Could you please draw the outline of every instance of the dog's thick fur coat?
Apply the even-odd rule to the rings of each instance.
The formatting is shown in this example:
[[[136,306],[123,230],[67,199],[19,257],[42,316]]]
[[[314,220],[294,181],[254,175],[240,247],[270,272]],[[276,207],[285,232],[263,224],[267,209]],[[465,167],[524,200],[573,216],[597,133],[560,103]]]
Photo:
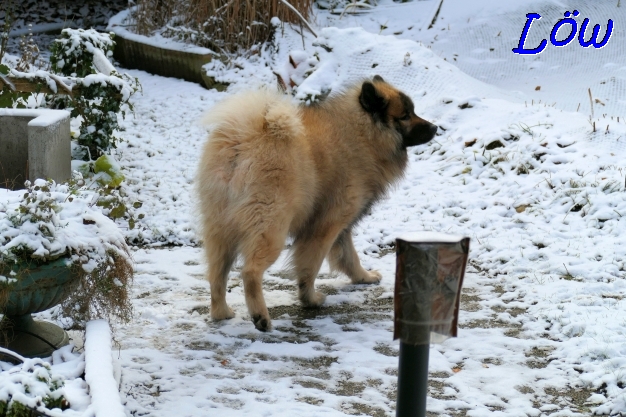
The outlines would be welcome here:
[[[266,91],[249,92],[233,96],[216,105],[207,115],[205,122],[214,126],[203,151],[196,181],[202,219],[202,234],[208,262],[208,278],[211,289],[211,317],[217,320],[234,317],[225,299],[229,271],[238,254],[243,257],[242,278],[247,306],[255,326],[260,330],[270,330],[270,319],[262,293],[262,277],[265,270],[277,260],[288,236],[293,237],[292,264],[298,284],[299,298],[305,306],[315,307],[324,303],[325,295],[314,290],[314,282],[324,258],[328,257],[331,267],[344,273],[355,283],[377,283],[382,276],[377,272],[363,270],[352,242],[351,229],[384,194],[389,186],[401,177],[407,164],[407,147],[427,142],[433,137],[437,128],[414,114],[412,100],[377,76],[371,81],[366,81],[317,105],[307,107],[294,105],[287,96]]]

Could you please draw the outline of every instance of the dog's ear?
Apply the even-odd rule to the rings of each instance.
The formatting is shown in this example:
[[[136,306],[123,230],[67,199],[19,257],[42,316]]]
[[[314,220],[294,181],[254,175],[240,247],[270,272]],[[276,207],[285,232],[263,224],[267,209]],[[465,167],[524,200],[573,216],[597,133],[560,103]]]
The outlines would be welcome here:
[[[373,81],[378,82],[384,82],[384,80],[380,75],[376,75],[373,77]]]
[[[368,112],[374,114],[378,114],[383,112],[387,106],[388,102],[377,90],[373,83],[369,81],[365,81],[362,86],[362,89],[359,97],[359,101],[362,107]]]

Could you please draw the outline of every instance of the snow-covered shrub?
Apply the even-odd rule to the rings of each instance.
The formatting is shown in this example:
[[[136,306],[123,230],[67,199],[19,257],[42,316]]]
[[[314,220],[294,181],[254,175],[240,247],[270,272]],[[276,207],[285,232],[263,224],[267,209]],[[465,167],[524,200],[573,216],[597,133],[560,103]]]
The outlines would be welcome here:
[[[112,58],[114,45],[113,34],[104,33],[100,33],[92,29],[64,29],[60,38],[55,40],[51,47],[51,55],[50,59],[53,72],[70,76],[83,78],[87,76],[98,72],[97,68],[101,65],[110,65],[107,58]]]
[[[114,136],[114,131],[119,128],[118,115],[125,117],[127,109],[132,111],[132,105],[128,100],[140,87],[138,81],[125,74],[119,74],[109,61],[114,47],[113,34],[100,33],[92,29],[64,29],[60,39],[56,39],[51,48],[51,56],[52,70],[57,73],[72,78],[75,88],[80,89],[80,93],[67,96],[58,96],[53,99],[54,107],[71,108],[71,117],[80,117],[82,121],[77,142],[79,146],[74,148],[74,159],[94,160],[115,147],[119,139]]]
[[[79,174],[69,185],[40,180],[26,184],[26,190],[4,192],[0,194],[0,306],[10,290],[21,278],[23,264],[38,265],[66,257],[68,265],[79,278],[79,286],[63,304],[64,316],[72,319],[77,328],[91,319],[115,317],[127,322],[130,318],[131,308],[128,296],[130,283],[132,279],[132,263],[127,245],[122,234],[114,223],[94,207],[99,197],[96,191],[85,188],[82,179]]]
[[[57,375],[53,374],[50,365],[38,358],[26,359],[21,365],[8,371],[0,372],[0,415],[13,417],[37,415],[49,415],[45,412],[56,408],[63,410],[68,408],[69,404],[65,397],[63,379]]]

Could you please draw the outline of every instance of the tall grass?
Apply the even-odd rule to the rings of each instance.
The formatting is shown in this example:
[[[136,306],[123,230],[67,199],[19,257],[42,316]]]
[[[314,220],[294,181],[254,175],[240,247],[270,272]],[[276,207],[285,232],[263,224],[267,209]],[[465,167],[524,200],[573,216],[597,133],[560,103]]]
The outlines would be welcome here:
[[[279,0],[135,0],[136,8],[134,16],[137,34],[148,35],[158,31],[165,36],[172,37],[216,50],[218,52],[236,52],[249,49],[253,46],[266,41],[272,36],[271,18],[276,16],[282,21],[301,25],[300,18]],[[307,20],[314,0],[288,0],[301,14]]]

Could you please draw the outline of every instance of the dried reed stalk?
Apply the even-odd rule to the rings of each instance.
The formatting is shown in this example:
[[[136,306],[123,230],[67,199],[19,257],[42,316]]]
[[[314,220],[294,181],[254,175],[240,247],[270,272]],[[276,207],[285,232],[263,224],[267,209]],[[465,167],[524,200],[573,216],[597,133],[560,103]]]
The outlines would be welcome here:
[[[170,36],[220,51],[235,52],[248,49],[271,38],[273,31],[270,22],[272,17],[277,16],[281,21],[298,24],[302,23],[298,15],[279,0],[136,0],[136,9],[134,16],[137,33],[148,35],[159,29],[166,36]],[[308,20],[314,0],[289,0],[290,4],[301,14],[303,18]]]

